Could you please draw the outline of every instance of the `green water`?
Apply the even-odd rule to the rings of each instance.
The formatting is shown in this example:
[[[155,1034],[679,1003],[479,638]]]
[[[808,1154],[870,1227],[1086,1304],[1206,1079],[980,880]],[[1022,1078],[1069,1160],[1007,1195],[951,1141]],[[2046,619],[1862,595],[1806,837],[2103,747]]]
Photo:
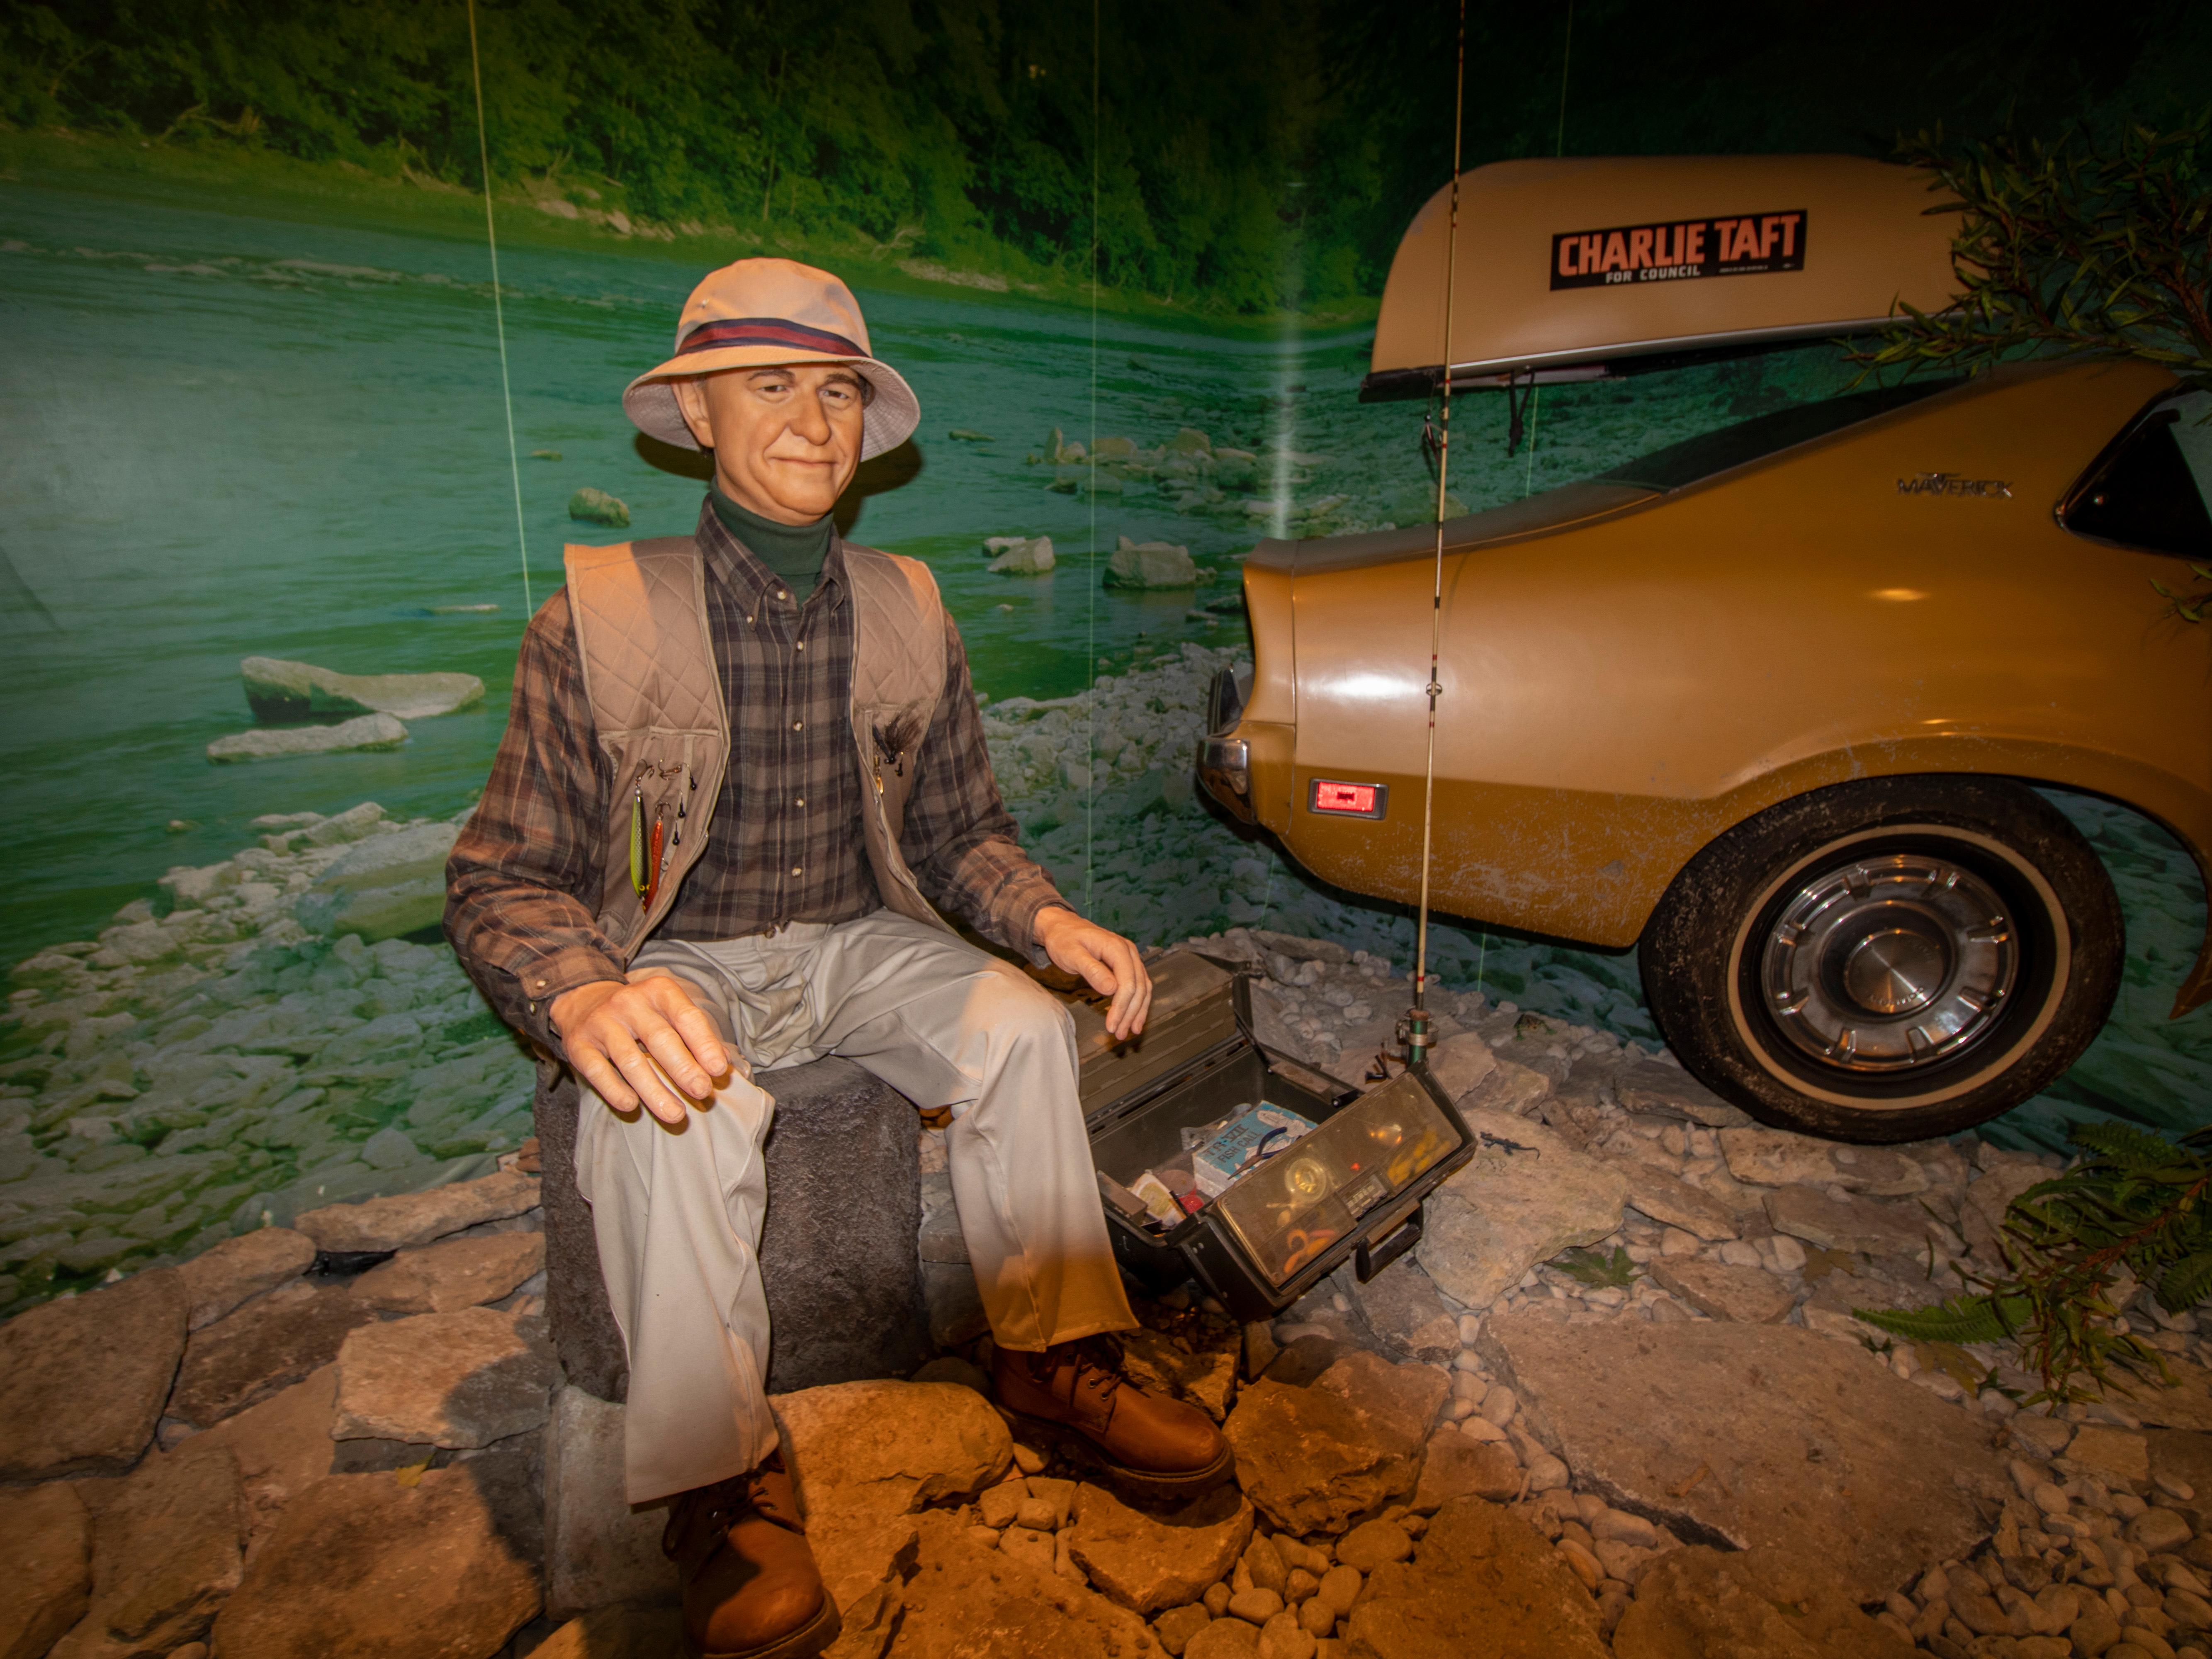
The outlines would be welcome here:
[[[368,798],[402,815],[451,814],[478,791],[502,725],[516,640],[527,615],[487,256],[483,241],[346,223],[302,223],[289,205],[134,186],[129,196],[0,181],[0,641],[1,962],[95,932],[167,867],[228,857],[260,812],[338,810]],[[879,350],[915,383],[926,414],[913,449],[868,470],[854,501],[857,538],[928,559],[967,639],[979,688],[994,697],[1062,696],[1188,641],[1234,643],[1242,618],[1189,615],[1235,592],[1235,558],[1269,530],[1331,531],[1425,518],[1432,486],[1419,453],[1420,405],[1357,404],[1366,331],[1237,333],[1146,324],[958,288],[889,287],[852,270]],[[562,542],[687,532],[702,492],[696,460],[649,453],[619,411],[623,384],[663,357],[695,269],[669,256],[549,251],[511,242],[501,264],[531,599],[556,586]],[[1498,503],[1790,401],[1840,391],[1850,374],[1826,347],[1542,394],[1532,444],[1507,455],[1502,397],[1465,398],[1454,427],[1453,494],[1472,508]],[[2176,1122],[2197,1120],[2212,1017],[2161,1021],[2203,911],[2175,848],[2125,814],[2098,819],[2130,908],[2134,954],[2123,1018],[2077,1074],[2079,1098]],[[249,724],[237,662],[250,653],[302,659],[348,672],[468,671],[489,688],[480,708],[414,724],[403,750],[210,767],[205,744]],[[1187,426],[1260,455],[1253,483],[1208,502],[1136,481],[1095,500],[1049,489],[1054,469],[1026,463],[1051,430],[1158,445]],[[1497,961],[1533,1006],[1550,978],[1597,989],[1565,999],[1580,1015],[1648,1038],[1629,958],[1501,945]],[[1220,579],[1194,594],[1103,592],[1097,567],[1120,536],[1182,543]],[[1266,907],[1389,940],[1405,930],[1395,911],[1317,890],[1286,870],[1267,877]],[[988,574],[985,536],[1050,534],[1061,567],[1042,579]],[[570,523],[566,501],[588,484],[629,504],[629,533]],[[1447,974],[1468,981],[1492,959],[1480,934],[1446,929],[1438,951]],[[432,616],[432,607],[486,605],[493,613]]]

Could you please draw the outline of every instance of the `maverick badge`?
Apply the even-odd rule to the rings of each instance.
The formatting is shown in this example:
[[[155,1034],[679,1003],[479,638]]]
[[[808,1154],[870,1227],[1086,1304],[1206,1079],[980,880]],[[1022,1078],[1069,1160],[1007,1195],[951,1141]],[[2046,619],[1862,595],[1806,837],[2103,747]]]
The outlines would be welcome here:
[[[1657,222],[1553,235],[1549,288],[1556,289],[1802,270],[1804,267],[1808,215],[1802,210]]]

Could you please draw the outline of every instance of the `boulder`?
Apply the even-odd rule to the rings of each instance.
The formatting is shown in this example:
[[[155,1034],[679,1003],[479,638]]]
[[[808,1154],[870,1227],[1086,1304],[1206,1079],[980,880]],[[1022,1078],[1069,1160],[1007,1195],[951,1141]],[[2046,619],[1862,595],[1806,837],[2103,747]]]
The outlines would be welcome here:
[[[1528,1119],[1485,1107],[1463,1113],[1479,1146],[1475,1157],[1430,1196],[1425,1236],[1414,1255],[1438,1289],[1467,1308],[1486,1309],[1535,1265],[1574,1245],[1593,1243],[1619,1229],[1628,1181],[1616,1168],[1579,1152],[1556,1131]]]
[[[1758,1655],[1777,1659],[1910,1659],[1914,1644],[1870,1618],[1838,1585],[1820,1559],[1796,1550],[1766,1546],[1729,1553],[1699,1546],[1671,1553],[1649,1565],[1638,1581],[1636,1598],[1613,1636],[1617,1659],[1707,1659],[1710,1655]]]
[[[355,1299],[343,1285],[295,1279],[191,1334],[168,1409],[171,1415],[204,1429],[279,1393],[335,1360],[349,1332],[374,1319],[374,1310]]]
[[[2118,1483],[2138,1485],[2148,1480],[2150,1466],[2148,1438],[2142,1434],[2100,1424],[2084,1424],[2079,1426],[2063,1456],[2085,1472],[2110,1485]]]
[[[1349,1615],[1346,1645],[1352,1653],[1379,1659],[1601,1659],[1607,1654],[1595,1603],[1565,1559],[1537,1531],[1499,1507],[1466,1497],[1446,1504],[1431,1520],[1413,1560],[1378,1565]]]
[[[1839,1188],[1872,1196],[1904,1196],[1927,1191],[1931,1184],[1928,1172],[1917,1160],[1887,1148],[1841,1144],[1763,1127],[1723,1128],[1718,1136],[1729,1171],[1740,1182],[1773,1187],[1800,1185]]]
[[[1489,1047],[1478,1033],[1465,1031],[1449,1036],[1436,1045],[1429,1058],[1431,1075],[1447,1097],[1456,1103],[1496,1070],[1498,1063]]]
[[[295,1494],[332,1472],[335,1444],[331,1437],[336,1393],[336,1366],[331,1364],[183,1443],[186,1446],[228,1447],[237,1465],[244,1528],[249,1550],[272,1530],[283,1509]]]
[[[536,1574],[471,1473],[472,1464],[429,1471],[409,1485],[386,1473],[328,1476],[294,1498],[216,1622],[213,1647],[230,1659],[483,1659],[495,1653],[541,1604]]]
[[[1196,1601],[1208,1586],[1228,1577],[1254,1533],[1255,1510],[1233,1486],[1218,1488],[1178,1508],[1159,1512],[1133,1509],[1102,1487],[1085,1484],[1078,1490],[1068,1550],[1095,1588],[1115,1601],[1145,1616]]]
[[[1773,1230],[1823,1249],[1868,1255],[1910,1257],[1925,1252],[1930,1236],[1931,1221],[1925,1212],[1910,1206],[1885,1204],[1851,1195],[1838,1199],[1809,1186],[1786,1186],[1766,1194],[1765,1207]]]
[[[150,1442],[185,1346],[189,1300],[182,1278],[172,1269],[139,1274],[92,1293],[43,1304],[0,1326],[0,1480],[39,1480],[71,1474],[121,1470],[134,1463]]]
[[[513,1231],[449,1238],[428,1245],[409,1248],[354,1282],[353,1295],[380,1311],[404,1313],[447,1312],[501,1300],[543,1268],[545,1261],[544,1236],[538,1231]]]
[[[904,1613],[888,1649],[889,1659],[968,1659],[968,1656],[1051,1656],[1053,1659],[1147,1659],[1162,1652],[1157,1639],[1138,1615],[1079,1584],[981,1544],[955,1515],[934,1510],[918,1517],[916,1567],[903,1589]]]
[[[778,1107],[763,1152],[768,1196],[758,1255],[772,1328],[765,1386],[777,1395],[854,1380],[908,1374],[927,1356],[916,1240],[922,1213],[914,1106],[894,1089],[849,1060],[834,1057],[775,1072],[767,1079]]]
[[[1508,1502],[1519,1496],[1523,1477],[1522,1468],[1510,1449],[1500,1443],[1479,1441],[1460,1432],[1440,1431],[1431,1438],[1410,1507],[1419,1514],[1431,1514],[1453,1499],[1469,1497],[1492,1502]]]
[[[853,1061],[835,1057],[775,1071],[771,1079],[778,1108],[764,1152],[768,1195],[759,1256],[772,1328],[766,1383],[769,1393],[781,1394],[835,1382],[910,1374],[928,1356],[930,1331],[923,1310],[924,1284],[915,1244],[922,1209],[914,1105]],[[579,1099],[573,1077],[562,1076],[538,1091],[534,1106],[544,1175],[548,1310],[568,1381],[607,1401],[625,1398],[628,1363],[605,1295],[592,1214],[575,1183],[574,1153]],[[961,1285],[939,1279],[957,1274],[975,1321],[970,1337],[985,1328],[970,1271],[961,1262],[934,1265],[932,1291],[945,1291],[946,1318],[954,1318]]]
[[[592,487],[583,487],[573,493],[567,506],[568,515],[572,520],[614,528],[628,527],[632,520],[626,503],[605,491]]]
[[[682,1649],[681,1609],[672,1606],[630,1604],[604,1607],[570,1620],[531,1650],[531,1659],[666,1659]],[[848,1659],[835,1645],[829,1651],[833,1659]]]
[[[372,837],[354,846],[325,870],[311,889],[293,903],[294,916],[309,933],[333,938],[351,933],[369,944],[436,926],[444,915],[446,865],[460,828],[457,823],[433,822]]]
[[[1134,543],[1124,535],[1109,561],[1104,583],[1107,586],[1138,589],[1172,589],[1194,586],[1199,580],[1199,571],[1186,546],[1158,542]]]
[[[989,538],[985,545],[993,556],[987,570],[994,574],[1032,574],[1048,573],[1055,567],[1055,556],[1050,537],[1026,538]]]
[[[623,1408],[572,1387],[561,1389],[555,1396],[544,1446],[545,1613],[554,1619],[619,1603],[663,1601],[676,1592],[675,1571],[659,1547],[666,1515],[662,1505],[631,1510],[625,1498]]]
[[[2212,1433],[2212,1371],[2170,1354],[2166,1360],[2172,1381],[2168,1384],[2149,1376],[2130,1378],[2126,1407],[2147,1427]],[[2212,1482],[2198,1488],[2212,1498]]]
[[[1218,1423],[1225,1418],[1237,1389],[1237,1355],[1230,1351],[1195,1355],[1177,1340],[1157,1332],[1141,1328],[1120,1334],[1127,1374],[1142,1388],[1194,1404]]]
[[[1653,1281],[1714,1319],[1746,1323],[1771,1323],[1787,1317],[1796,1299],[1790,1286],[1761,1268],[1692,1258],[1677,1260],[1662,1258],[1651,1261],[1648,1270]]]
[[[333,1439],[376,1439],[457,1449],[482,1447],[539,1427],[546,1422],[558,1367],[543,1335],[543,1319],[503,1314],[482,1307],[366,1325],[348,1336],[338,1355],[337,1407],[331,1431]]]
[[[64,1633],[78,1622],[89,1606],[92,1585],[91,1522],[74,1483],[58,1481],[27,1488],[0,1489],[0,1537],[9,1540],[9,1572],[0,1575],[0,1659],[41,1659]]]
[[[1680,1067],[1637,1054],[1618,1068],[1612,1079],[1614,1098],[1626,1110],[1672,1117],[1714,1127],[1747,1127],[1753,1120],[1738,1108],[1723,1100]]]
[[[1653,1220],[1684,1230],[1708,1242],[1729,1240],[1739,1237],[1739,1230],[1727,1206],[1676,1176],[1644,1162],[1621,1164],[1629,1182],[1629,1205]]]
[[[190,1301],[189,1327],[195,1331],[228,1314],[250,1297],[303,1275],[313,1263],[317,1247],[305,1235],[290,1229],[266,1227],[223,1241],[182,1264],[179,1270]]]
[[[210,762],[248,761],[329,752],[395,750],[409,739],[406,726],[391,714],[374,714],[334,724],[254,729],[219,738],[207,744],[206,752]]]
[[[2010,1482],[1981,1419],[1899,1378],[1863,1351],[1796,1327],[1698,1322],[1566,1326],[1524,1314],[1487,1318],[1477,1346],[1518,1397],[1520,1425],[1571,1467],[1579,1485],[1617,1506],[1665,1523],[1686,1540],[1737,1547],[1796,1545],[1829,1562],[1832,1578],[1854,1601],[1878,1601],[1932,1562],[1962,1555],[1990,1529]]]
[[[1190,1635],[1184,1650],[1184,1659],[1258,1659],[1261,1636],[1261,1628],[1234,1616],[1212,1620]]]
[[[336,1254],[388,1252],[424,1243],[468,1227],[523,1214],[538,1206],[539,1179],[515,1171],[502,1171],[477,1180],[352,1204],[337,1205],[302,1212],[293,1224],[313,1240],[319,1249]]]
[[[1305,1387],[1268,1380],[1244,1391],[1225,1426],[1245,1493],[1279,1528],[1296,1533],[1342,1532],[1356,1517],[1412,1494],[1419,1476],[1422,1452],[1450,1387],[1441,1370],[1421,1364],[1395,1364],[1371,1353],[1358,1352],[1342,1356]]]
[[[1012,1441],[1005,1422],[981,1395],[960,1384],[856,1382],[820,1387],[771,1397],[802,1504],[810,1514],[835,1506],[884,1515],[907,1515],[936,1501],[969,1496],[1003,1479],[1012,1462]]]
[[[1518,1119],[1528,1115],[1548,1100],[1553,1092],[1552,1079],[1546,1073],[1509,1060],[1496,1058],[1494,1066],[1457,1103],[1463,1115],[1478,1109]]]
[[[247,700],[257,719],[267,722],[297,722],[334,714],[385,714],[403,720],[433,717],[455,712],[481,702],[485,686],[477,677],[459,672],[353,676],[296,661],[250,656],[240,664]]]
[[[242,1565],[242,1516],[238,1469],[230,1448],[195,1436],[171,1453],[155,1452],[101,1504],[94,1528],[94,1580],[89,1613],[57,1650],[57,1659],[118,1659],[125,1653],[164,1653],[204,1636],[225,1599],[239,1584]]]
[[[1336,1276],[1376,1336],[1395,1357],[1437,1363],[1449,1362],[1460,1347],[1456,1316],[1449,1309],[1416,1261],[1401,1258],[1363,1285],[1351,1272],[1341,1272]]]

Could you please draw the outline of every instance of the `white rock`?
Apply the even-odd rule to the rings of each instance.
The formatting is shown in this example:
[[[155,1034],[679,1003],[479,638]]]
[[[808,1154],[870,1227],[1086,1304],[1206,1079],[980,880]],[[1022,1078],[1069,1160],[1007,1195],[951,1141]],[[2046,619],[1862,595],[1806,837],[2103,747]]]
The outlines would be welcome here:
[[[1796,1185],[1835,1187],[1874,1196],[1903,1196],[1926,1191],[1931,1183],[1926,1170],[1916,1160],[1883,1147],[1847,1146],[1762,1127],[1723,1128],[1718,1137],[1729,1172],[1739,1181],[1771,1187]]]
[[[1492,1137],[1470,1163],[1437,1189],[1430,1200],[1430,1220],[1416,1255],[1439,1290],[1468,1308],[1486,1308],[1512,1287],[1528,1269],[1572,1245],[1595,1243],[1619,1229],[1628,1184],[1618,1170],[1576,1150],[1564,1137],[1542,1124],[1480,1108],[1464,1114],[1475,1133]]]
[[[209,760],[217,762],[248,761],[316,753],[396,749],[409,739],[406,727],[392,715],[381,713],[362,716],[334,725],[258,728],[220,738],[206,745]]]
[[[452,713],[483,700],[484,684],[474,675],[451,672],[349,676],[304,663],[250,656],[240,662],[247,699],[258,720],[299,720],[323,714],[384,713],[406,720]]]
[[[1045,574],[1054,569],[1056,561],[1050,537],[1029,538],[991,538],[985,545],[995,554],[987,569],[994,574]]]

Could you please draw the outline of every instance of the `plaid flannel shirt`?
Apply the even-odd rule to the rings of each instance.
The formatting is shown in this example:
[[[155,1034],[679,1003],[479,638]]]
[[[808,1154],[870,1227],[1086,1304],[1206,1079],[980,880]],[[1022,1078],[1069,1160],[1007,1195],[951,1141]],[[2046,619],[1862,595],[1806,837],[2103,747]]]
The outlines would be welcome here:
[[[708,507],[700,520],[710,634],[729,712],[732,750],[708,840],[657,934],[674,939],[720,939],[765,932],[792,921],[849,921],[881,908],[860,826],[864,786],[848,718],[854,623],[842,538],[834,536],[816,591],[800,605]],[[613,775],[599,744],[564,588],[531,622],[520,647],[509,719],[483,801],[459,837],[447,868],[447,932],[472,978],[508,1024],[558,1053],[549,1012],[553,999],[580,985],[624,977],[615,948],[593,920],[607,860],[628,851],[605,846]],[[1065,902],[1044,872],[1021,851],[992,773],[961,637],[946,615],[946,687],[920,750],[899,845],[926,897],[997,943],[1034,955],[1034,923],[1042,909]]]

